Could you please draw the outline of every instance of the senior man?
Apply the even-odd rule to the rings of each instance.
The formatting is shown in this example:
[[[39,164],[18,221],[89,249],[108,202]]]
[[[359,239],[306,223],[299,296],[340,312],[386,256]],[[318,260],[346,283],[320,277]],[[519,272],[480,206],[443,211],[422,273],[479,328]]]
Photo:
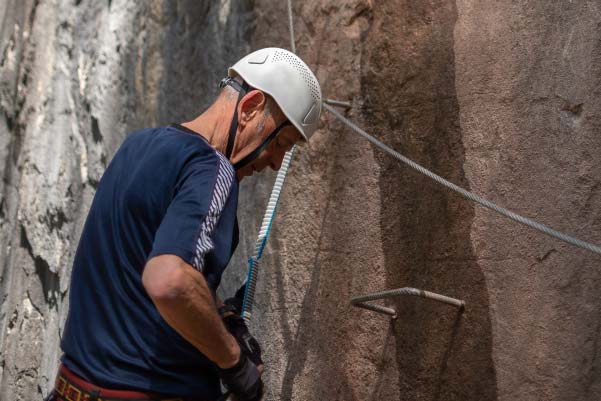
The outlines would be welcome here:
[[[192,121],[160,128],[146,129],[130,134],[117,152],[101,179],[81,236],[73,267],[70,295],[70,308],[61,344],[64,353],[54,389],[48,400],[215,400],[222,396],[220,382],[240,401],[260,400],[263,392],[260,371],[262,364],[258,343],[249,335],[239,316],[221,317],[214,293],[238,242],[237,211],[238,181],[268,166],[275,170],[279,169],[286,151],[299,141],[308,140],[317,126],[321,110],[321,91],[315,76],[301,59],[284,49],[268,48],[251,53],[230,68],[217,98],[210,107]]]

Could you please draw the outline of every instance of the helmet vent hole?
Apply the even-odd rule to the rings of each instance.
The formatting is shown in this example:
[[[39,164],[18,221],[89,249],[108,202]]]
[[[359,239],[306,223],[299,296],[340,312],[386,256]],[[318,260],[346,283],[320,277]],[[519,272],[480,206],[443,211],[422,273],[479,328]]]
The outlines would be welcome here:
[[[294,67],[302,76],[311,91],[312,96],[315,101],[319,102],[321,98],[320,92],[318,88],[319,86],[315,79],[312,75],[307,69],[304,64],[299,61],[298,57],[290,53],[279,51],[275,51],[273,56],[270,61],[274,63],[279,62],[283,62],[288,64]]]

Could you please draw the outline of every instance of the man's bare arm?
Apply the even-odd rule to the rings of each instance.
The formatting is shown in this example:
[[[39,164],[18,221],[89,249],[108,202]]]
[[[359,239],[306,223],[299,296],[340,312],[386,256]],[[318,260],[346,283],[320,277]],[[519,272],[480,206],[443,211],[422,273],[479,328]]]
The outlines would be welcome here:
[[[240,359],[240,349],[234,337],[227,331],[217,311],[214,299],[203,275],[182,259],[174,255],[160,255],[149,260],[146,265],[142,277],[143,285],[165,321],[190,343],[221,368],[228,368],[234,366]]]

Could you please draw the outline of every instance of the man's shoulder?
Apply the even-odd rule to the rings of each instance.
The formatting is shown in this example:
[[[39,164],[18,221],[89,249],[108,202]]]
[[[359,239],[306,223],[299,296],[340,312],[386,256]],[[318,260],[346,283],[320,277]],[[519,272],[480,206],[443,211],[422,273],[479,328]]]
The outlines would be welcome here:
[[[123,143],[119,152],[125,158],[135,165],[144,167],[154,171],[170,172],[176,172],[180,179],[187,176],[200,174],[210,181],[220,178],[229,185],[236,181],[234,168],[227,158],[213,147],[209,142],[200,135],[176,125],[169,126],[143,129],[130,133]]]
[[[215,164],[219,163],[218,157],[214,148],[203,138],[199,135],[194,135],[180,131],[171,126],[163,126],[165,127],[145,128],[129,133],[123,142],[120,148],[136,153],[155,156],[160,155],[172,161],[178,160],[183,161],[189,161],[192,159],[207,159]]]
[[[173,124],[165,128],[165,134],[169,139],[174,141],[185,148],[185,152],[190,152],[190,157],[189,162],[194,165],[200,168],[206,167],[207,163],[215,168],[215,174],[220,175],[225,175],[229,181],[235,177],[235,172],[233,167],[229,160],[220,152],[213,147],[206,139],[197,133],[177,124]]]

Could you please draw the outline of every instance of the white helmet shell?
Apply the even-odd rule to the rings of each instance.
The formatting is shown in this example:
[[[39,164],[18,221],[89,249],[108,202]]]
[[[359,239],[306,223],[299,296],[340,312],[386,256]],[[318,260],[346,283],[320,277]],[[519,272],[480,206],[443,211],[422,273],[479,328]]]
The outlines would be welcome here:
[[[315,76],[308,66],[297,56],[292,52],[279,48],[264,48],[251,53],[240,60],[234,65],[228,69],[228,76],[233,77],[239,76],[250,86],[266,93],[272,97],[289,120],[300,132],[305,140],[309,139],[317,128],[321,112],[322,99],[320,86]]]

